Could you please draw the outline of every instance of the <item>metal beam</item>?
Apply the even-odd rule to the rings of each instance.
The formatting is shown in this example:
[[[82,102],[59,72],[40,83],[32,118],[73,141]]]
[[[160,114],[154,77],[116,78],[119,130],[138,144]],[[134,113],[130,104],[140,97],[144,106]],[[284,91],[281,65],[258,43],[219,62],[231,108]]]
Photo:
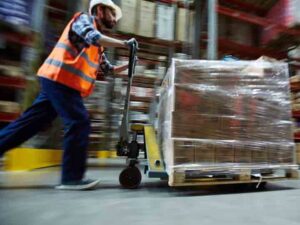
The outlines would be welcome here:
[[[194,31],[193,51],[192,55],[194,59],[199,59],[200,57],[200,52],[201,34],[201,4],[203,0],[197,0],[199,1],[195,1],[195,18],[194,16],[195,20]]]
[[[241,1],[242,0],[220,0],[220,4],[224,5],[224,4],[237,7],[242,10],[246,10],[248,12],[255,13],[262,16],[266,14],[269,11],[259,6],[256,6],[256,5]]]
[[[208,38],[207,55],[209,60],[216,60],[218,56],[217,57],[218,47],[217,39],[218,35],[218,23],[217,6],[218,0],[208,0]]]
[[[274,51],[262,48],[261,48],[250,46],[245,45],[234,42],[224,38],[219,38],[218,43],[219,41],[220,51],[233,53],[235,55],[243,57],[249,57],[253,59],[259,58],[259,57],[264,55],[267,56],[278,59],[283,59],[287,58],[287,54],[282,52]]]
[[[33,29],[37,32],[41,32],[42,33],[45,23],[45,10],[44,6],[48,3],[48,0],[35,0],[33,1],[32,16],[33,20],[32,21],[32,25]]]
[[[247,58],[256,59],[263,55],[271,57],[277,59],[286,59],[287,57],[287,53],[285,52],[280,52],[264,48],[256,47],[238,43],[228,39],[219,37],[221,38],[218,38],[219,52],[222,52],[228,54],[233,54],[242,58]],[[202,41],[207,44],[208,42],[208,38],[206,34],[201,36]],[[205,49],[206,45],[201,48]]]
[[[280,32],[295,36],[300,36],[300,30],[294,29],[289,28],[282,25],[277,24],[272,21],[272,20],[264,18],[247,13],[246,13],[226,7],[218,5],[217,8],[217,12],[223,15],[225,15],[234,18],[250,23],[254,24],[271,29],[271,28],[275,29]]]

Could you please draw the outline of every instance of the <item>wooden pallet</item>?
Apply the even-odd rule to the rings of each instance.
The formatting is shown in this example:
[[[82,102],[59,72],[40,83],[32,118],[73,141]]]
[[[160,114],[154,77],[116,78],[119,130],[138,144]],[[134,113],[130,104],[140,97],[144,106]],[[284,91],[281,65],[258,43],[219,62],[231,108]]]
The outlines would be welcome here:
[[[299,179],[299,173],[298,169],[278,169],[266,170],[260,173],[256,172],[254,173],[249,169],[242,169],[233,173],[224,171],[213,172],[209,172],[193,170],[173,170],[169,176],[169,186],[173,187],[188,186],[200,186],[217,185],[245,183],[258,183],[277,180],[290,179]]]

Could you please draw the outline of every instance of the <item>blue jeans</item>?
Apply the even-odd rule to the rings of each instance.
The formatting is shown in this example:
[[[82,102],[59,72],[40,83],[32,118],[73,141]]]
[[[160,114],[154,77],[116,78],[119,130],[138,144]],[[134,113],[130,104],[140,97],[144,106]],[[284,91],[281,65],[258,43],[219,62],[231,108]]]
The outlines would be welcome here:
[[[77,181],[83,178],[86,168],[87,151],[89,132],[90,134],[90,122],[88,113],[83,103],[82,98],[79,92],[59,83],[44,78],[40,78],[41,91],[31,107],[26,110],[19,118],[0,131],[0,156],[10,149],[14,148],[21,144],[36,134],[46,125],[55,119],[58,115],[62,118],[64,126],[64,141],[63,146],[64,150],[62,166],[62,182]]]

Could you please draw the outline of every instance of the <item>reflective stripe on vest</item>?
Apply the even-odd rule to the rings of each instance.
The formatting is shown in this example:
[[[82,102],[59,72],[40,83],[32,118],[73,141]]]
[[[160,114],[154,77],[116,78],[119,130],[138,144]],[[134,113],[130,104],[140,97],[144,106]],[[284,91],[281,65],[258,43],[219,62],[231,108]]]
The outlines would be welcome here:
[[[81,53],[78,55],[76,51],[69,46],[63,43],[57,43],[55,47],[56,48],[60,48],[64,49],[71,55],[75,58],[78,56],[80,56],[84,58],[87,62],[89,65],[90,66],[96,69],[98,69],[98,65],[92,62],[91,61],[88,56],[85,52]]]
[[[51,59],[47,58],[49,59],[46,59],[45,63],[51,65],[58,67],[63,69],[80,77],[86,81],[92,83],[92,85],[95,81],[96,80],[92,78],[85,74],[80,70],[77,69],[72,66],[66,64],[62,62],[57,60]]]

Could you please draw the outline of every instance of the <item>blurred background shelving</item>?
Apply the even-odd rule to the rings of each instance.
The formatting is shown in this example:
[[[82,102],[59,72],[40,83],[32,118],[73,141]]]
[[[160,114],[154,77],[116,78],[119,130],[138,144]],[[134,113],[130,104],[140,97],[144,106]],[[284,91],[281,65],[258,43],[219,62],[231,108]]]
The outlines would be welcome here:
[[[138,54],[139,60],[134,81],[134,85],[131,95],[131,121],[148,123],[156,117],[155,107],[160,85],[172,58],[193,59],[221,59],[227,55],[231,55],[239,59],[254,60],[262,56],[266,56],[289,63],[290,67],[292,96],[293,102],[293,116],[295,120],[295,141],[300,140],[300,135],[297,135],[300,108],[297,108],[297,94],[300,89],[300,83],[297,79],[300,74],[300,20],[299,16],[300,4],[297,0],[214,0],[206,1],[180,0],[114,0],[121,7],[124,15],[115,30],[103,31],[109,36],[121,39],[128,39],[135,36],[141,46]],[[11,108],[15,110],[11,114],[1,111],[1,100],[23,105],[25,95],[25,106],[29,105],[37,92],[38,87],[34,73],[54,46],[66,24],[75,11],[87,11],[89,0],[76,1],[42,0],[18,1],[21,5],[18,10],[25,13],[20,15],[18,20],[12,20],[10,15],[3,15],[1,8],[8,7],[11,1],[3,0],[0,6],[0,27],[1,31],[0,42],[0,119],[6,123],[14,119],[26,107],[17,107],[13,103]],[[104,81],[98,81],[94,95],[85,100],[92,119],[91,152],[114,149],[118,136],[118,131],[124,99],[124,88],[127,79],[126,72]],[[128,51],[123,49],[106,49],[107,56],[113,64],[123,64],[127,62]],[[61,127],[53,131],[46,131],[42,134],[47,135],[51,134],[55,136],[53,143],[59,143],[62,132]],[[8,76],[4,71],[6,66],[13,66],[18,72],[16,76]],[[19,24],[13,24],[12,21],[19,21]],[[60,144],[51,147],[61,148]],[[28,89],[34,92],[28,94]],[[31,142],[32,147],[37,143]],[[5,71],[14,71],[10,69]]]

